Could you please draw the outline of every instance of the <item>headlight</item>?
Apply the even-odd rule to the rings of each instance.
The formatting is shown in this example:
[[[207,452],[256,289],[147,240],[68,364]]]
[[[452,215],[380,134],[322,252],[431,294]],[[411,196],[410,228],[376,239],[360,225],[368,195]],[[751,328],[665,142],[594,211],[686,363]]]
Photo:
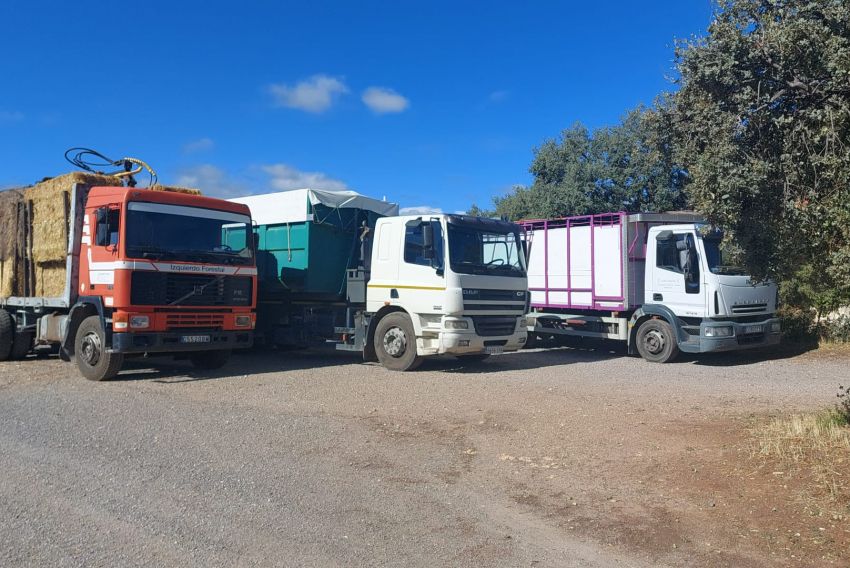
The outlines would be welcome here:
[[[705,327],[705,337],[730,337],[733,335],[731,326],[716,326],[712,327]]]
[[[781,332],[781,323],[777,321],[778,322],[774,322],[770,323],[770,332],[773,333],[777,333]]]
[[[469,325],[467,320],[446,320],[444,323],[444,327],[447,329],[468,329]]]
[[[129,318],[129,324],[131,328],[145,328],[149,327],[150,323],[149,316],[145,315],[134,315]]]
[[[523,317],[519,318],[519,328],[522,329],[526,328],[528,326],[528,322],[526,317]]]
[[[252,324],[252,319],[250,315],[237,315],[235,318],[235,327],[250,327]]]

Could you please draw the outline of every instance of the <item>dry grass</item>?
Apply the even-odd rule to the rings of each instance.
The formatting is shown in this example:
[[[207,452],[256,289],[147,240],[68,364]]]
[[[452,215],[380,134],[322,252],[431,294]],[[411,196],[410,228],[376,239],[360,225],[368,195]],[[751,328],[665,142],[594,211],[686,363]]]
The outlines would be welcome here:
[[[795,469],[800,476],[810,479],[819,487],[826,490],[833,500],[850,500],[850,426],[846,417],[833,408],[819,413],[801,414],[777,418],[754,429],[753,454],[766,459],[774,459],[787,467]]]

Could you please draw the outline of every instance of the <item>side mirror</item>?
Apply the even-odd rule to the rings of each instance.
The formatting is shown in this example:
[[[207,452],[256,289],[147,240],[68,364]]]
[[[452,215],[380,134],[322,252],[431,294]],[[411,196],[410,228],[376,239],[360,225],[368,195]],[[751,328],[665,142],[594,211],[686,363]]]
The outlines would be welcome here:
[[[423,237],[423,257],[430,260],[433,260],[435,256],[434,241],[434,234],[433,227],[429,221],[423,221],[422,225]]]
[[[95,243],[98,246],[109,246],[108,208],[102,207],[95,211],[96,222]]]
[[[656,240],[659,241],[665,241],[673,238],[673,231],[669,230],[665,230],[658,233],[657,232]]]

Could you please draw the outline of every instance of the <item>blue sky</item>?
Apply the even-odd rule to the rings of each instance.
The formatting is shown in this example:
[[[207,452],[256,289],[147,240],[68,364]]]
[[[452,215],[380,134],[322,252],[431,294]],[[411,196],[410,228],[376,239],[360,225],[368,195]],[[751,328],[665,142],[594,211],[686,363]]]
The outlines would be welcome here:
[[[670,88],[674,39],[704,33],[711,17],[711,0],[559,2],[329,2],[126,1],[121,3],[4,0],[0,9],[0,187],[29,183],[71,169],[62,156],[69,146],[89,146],[111,156],[132,155],[151,162],[163,183],[197,184],[207,194],[227,196],[301,187],[348,188],[410,206],[464,211],[471,203],[485,204],[515,184],[528,184],[532,148],[579,120],[592,127],[615,123],[628,108],[650,103],[659,91]]]

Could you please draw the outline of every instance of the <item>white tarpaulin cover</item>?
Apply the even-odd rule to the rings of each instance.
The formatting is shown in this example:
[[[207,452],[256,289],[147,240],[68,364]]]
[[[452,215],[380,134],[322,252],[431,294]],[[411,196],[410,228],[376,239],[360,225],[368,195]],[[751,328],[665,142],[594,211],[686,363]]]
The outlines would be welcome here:
[[[334,208],[352,208],[373,211],[384,216],[398,216],[399,208],[398,204],[370,198],[353,191],[336,191],[312,189],[298,189],[293,190],[235,198],[228,201],[245,204],[250,208],[253,221],[260,225],[265,225],[283,223],[295,223],[313,220],[313,215],[308,212],[308,203],[313,205],[320,204]]]

